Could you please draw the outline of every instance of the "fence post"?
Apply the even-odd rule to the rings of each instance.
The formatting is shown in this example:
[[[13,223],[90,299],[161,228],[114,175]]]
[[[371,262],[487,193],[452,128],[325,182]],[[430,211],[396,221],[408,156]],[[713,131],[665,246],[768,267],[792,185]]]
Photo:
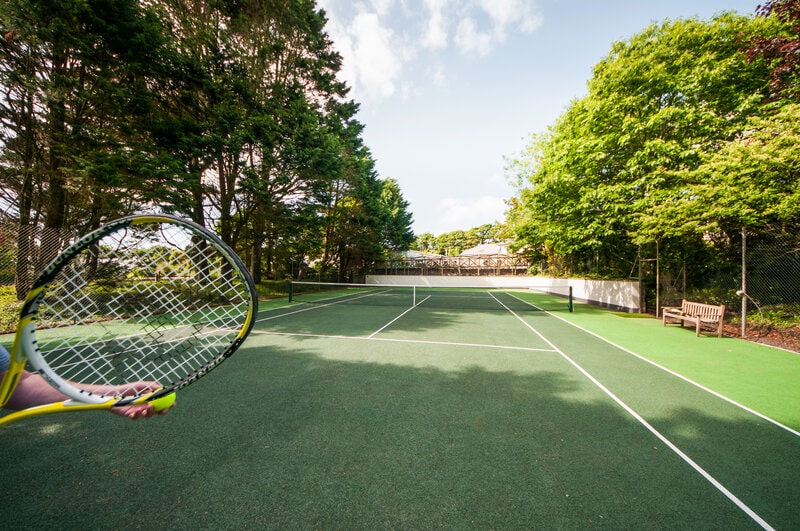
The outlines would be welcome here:
[[[742,266],[741,289],[741,337],[746,337],[747,302],[747,270],[746,255],[747,249],[746,234],[746,230],[743,228],[741,232],[742,236],[742,243],[741,254]]]
[[[656,302],[655,304],[656,316],[657,319],[661,312],[661,304],[660,297],[661,285],[660,254],[660,249],[659,240],[656,240]]]

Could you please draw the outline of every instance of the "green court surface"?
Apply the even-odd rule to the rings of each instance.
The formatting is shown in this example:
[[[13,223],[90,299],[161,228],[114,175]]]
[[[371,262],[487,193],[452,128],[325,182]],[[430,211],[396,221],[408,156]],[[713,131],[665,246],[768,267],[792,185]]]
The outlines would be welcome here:
[[[316,305],[278,300],[263,303],[256,328],[240,351],[205,378],[179,393],[177,407],[166,416],[134,422],[105,413],[77,413],[27,419],[0,429],[0,454],[7,495],[0,516],[4,528],[77,528],[124,529],[162,527],[202,529],[584,529],[798,529],[800,519],[800,355],[739,340],[705,335],[645,318],[635,319],[576,303],[575,312],[454,308],[357,304]]]

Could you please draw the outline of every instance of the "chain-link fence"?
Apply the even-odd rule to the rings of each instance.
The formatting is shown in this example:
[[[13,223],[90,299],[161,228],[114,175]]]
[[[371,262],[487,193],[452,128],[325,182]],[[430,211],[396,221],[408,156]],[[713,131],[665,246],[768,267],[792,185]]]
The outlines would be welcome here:
[[[585,267],[578,265],[571,268],[572,276],[584,274],[598,275],[612,267],[618,277],[622,270],[630,271],[630,277],[640,279],[645,297],[643,307],[651,314],[660,315],[660,307],[680,305],[682,299],[726,305],[726,334],[759,337],[772,333],[796,330],[800,346],[800,235],[778,230],[770,232],[762,231],[757,234],[743,232],[731,235],[708,235],[703,241],[691,246],[685,243],[659,246],[643,250],[635,262],[620,260],[605,267],[597,260]],[[15,326],[20,302],[40,270],[78,235],[72,231],[48,231],[39,226],[26,227],[23,231],[15,221],[0,222],[0,331],[9,331]],[[525,274],[515,267],[510,271],[498,272],[495,266],[478,268],[488,274]],[[547,267],[539,273],[548,274]],[[457,274],[466,274],[462,268]]]
[[[756,234],[744,232],[708,243],[706,260],[697,260],[691,251],[685,252],[669,249],[659,254],[643,280],[648,284],[648,308],[651,312],[663,306],[680,305],[681,299],[725,305],[727,312],[728,334],[755,337],[783,331],[790,335],[792,331],[800,326],[800,235],[780,231],[762,232]]]
[[[77,235],[71,230],[49,230],[42,227],[33,225],[20,228],[17,222],[0,222],[0,333],[10,332],[15,328],[22,300],[38,275],[53,258],[74,240]]]
[[[764,238],[755,238],[745,239],[745,250],[747,258],[742,274],[741,291],[745,302],[742,306],[745,323],[749,320],[759,326],[762,331],[773,323],[784,323],[800,326],[800,239],[794,234],[779,234]]]

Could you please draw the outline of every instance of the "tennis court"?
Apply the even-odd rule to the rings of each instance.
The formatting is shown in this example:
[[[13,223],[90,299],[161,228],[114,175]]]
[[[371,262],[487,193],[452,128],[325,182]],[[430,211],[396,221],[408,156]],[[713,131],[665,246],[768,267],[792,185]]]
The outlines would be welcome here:
[[[255,330],[240,351],[206,378],[180,392],[178,407],[165,417],[133,423],[102,412],[37,417],[0,429],[0,453],[7,494],[0,520],[9,528],[109,528],[168,527],[214,529],[271,528],[367,529],[476,528],[790,529],[800,527],[800,355],[734,339],[703,336],[650,319],[637,319],[577,303],[572,314],[562,298],[531,293],[475,294],[439,305],[435,296],[412,298],[359,293],[312,302],[279,300],[263,303]]]

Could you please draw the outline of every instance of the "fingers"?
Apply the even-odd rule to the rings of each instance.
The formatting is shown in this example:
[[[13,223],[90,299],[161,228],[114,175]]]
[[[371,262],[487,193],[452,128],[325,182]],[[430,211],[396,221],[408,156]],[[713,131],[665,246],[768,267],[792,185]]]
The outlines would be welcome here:
[[[141,418],[148,418],[157,414],[162,415],[166,414],[175,404],[157,411],[151,403],[146,402],[144,403],[122,407],[111,408],[112,413],[135,420]],[[120,396],[128,396],[140,394],[160,389],[160,385],[156,382],[147,382],[143,381],[130,384],[120,393]]]
[[[147,403],[130,406],[111,408],[111,412],[117,415],[126,417],[133,420],[141,418],[146,418],[152,416],[154,412],[153,406]]]
[[[165,415],[174,405],[156,412],[151,403],[143,403],[135,405],[115,408],[111,408],[111,412],[117,415],[125,417],[134,420],[142,418],[148,418],[157,415]]]

